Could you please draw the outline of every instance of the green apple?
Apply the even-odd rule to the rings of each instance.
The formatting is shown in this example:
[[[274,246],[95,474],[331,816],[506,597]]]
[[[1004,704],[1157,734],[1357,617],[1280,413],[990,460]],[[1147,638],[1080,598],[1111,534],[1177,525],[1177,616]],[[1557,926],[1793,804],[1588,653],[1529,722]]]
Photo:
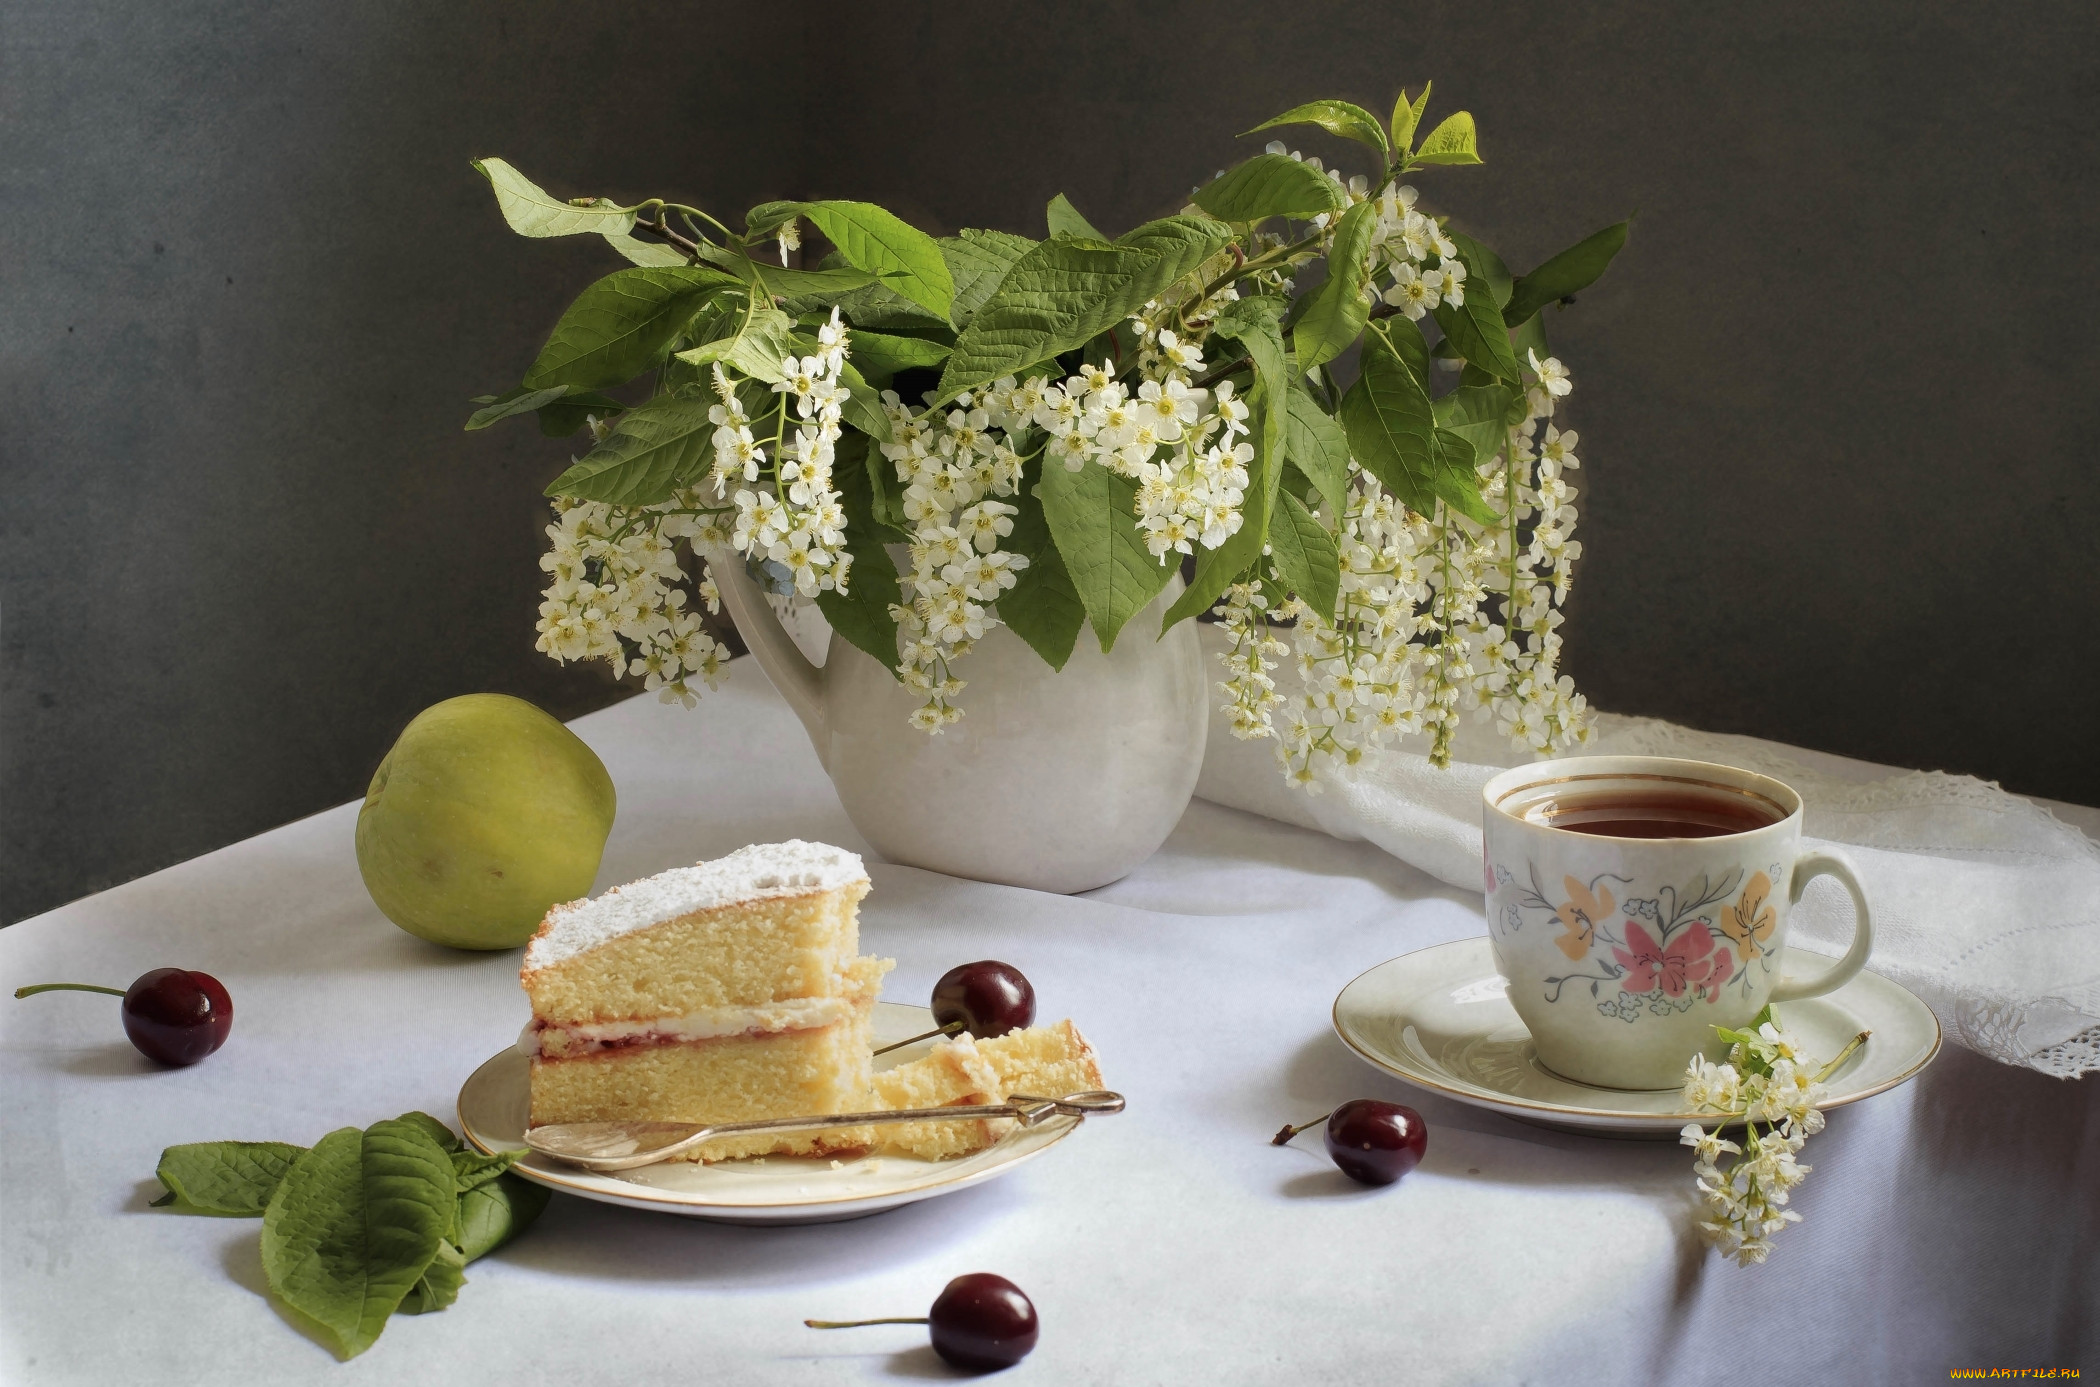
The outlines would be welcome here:
[[[362,878],[379,909],[402,929],[427,940],[460,948],[493,950],[517,947],[531,937],[550,905],[588,895],[617,809],[614,785],[596,753],[562,723],[528,702],[500,694],[474,694],[449,699],[424,711],[408,724],[377,769],[357,821],[356,850]]]

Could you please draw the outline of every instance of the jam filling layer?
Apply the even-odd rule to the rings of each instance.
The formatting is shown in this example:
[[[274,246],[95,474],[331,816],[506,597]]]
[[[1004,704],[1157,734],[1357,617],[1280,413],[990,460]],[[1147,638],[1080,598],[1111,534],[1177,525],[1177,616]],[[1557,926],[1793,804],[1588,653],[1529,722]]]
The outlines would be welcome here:
[[[859,1003],[847,997],[785,999],[759,1007],[709,1007],[685,1015],[630,1019],[596,1023],[553,1023],[535,1017],[519,1036],[518,1049],[544,1059],[570,1058],[664,1045],[700,1043],[734,1037],[754,1037],[820,1029],[851,1017]]]

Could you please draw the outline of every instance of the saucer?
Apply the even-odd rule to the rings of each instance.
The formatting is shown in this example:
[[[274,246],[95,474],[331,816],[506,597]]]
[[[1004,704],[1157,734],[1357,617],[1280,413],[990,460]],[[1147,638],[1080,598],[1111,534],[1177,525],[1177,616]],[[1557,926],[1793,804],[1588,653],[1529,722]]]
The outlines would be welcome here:
[[[1348,984],[1334,1002],[1332,1020],[1339,1037],[1370,1064],[1422,1088],[1532,1124],[1592,1135],[1675,1140],[1687,1121],[1712,1121],[1716,1115],[1687,1113],[1678,1090],[1631,1091],[1592,1087],[1563,1078],[1540,1065],[1530,1034],[1510,1004],[1487,938],[1475,937],[1415,951],[1372,968]],[[1812,1055],[1834,1056],[1862,1029],[1872,1035],[1826,1083],[1825,1110],[1859,1101],[1906,1082],[1932,1061],[1941,1044],[1941,1031],[1934,1013],[1904,987],[1866,970],[1826,996],[1782,1004],[1783,1022]]]
[[[672,1161],[620,1173],[594,1174],[533,1153],[512,1167],[517,1175],[558,1191],[601,1202],[725,1223],[802,1224],[854,1219],[956,1191],[999,1177],[1048,1150],[1081,1124],[1081,1118],[1060,1116],[1027,1128],[1016,1128],[993,1146],[960,1158],[935,1162],[888,1154],[847,1161],[781,1156],[704,1164]],[[521,1148],[529,1110],[529,1058],[514,1048],[490,1057],[466,1082],[459,1095],[458,1115],[467,1141],[485,1153]],[[936,1026],[927,1008],[878,1001],[871,1021],[877,1046],[932,1030]],[[927,1054],[931,1040],[875,1057],[875,1069],[884,1070]]]

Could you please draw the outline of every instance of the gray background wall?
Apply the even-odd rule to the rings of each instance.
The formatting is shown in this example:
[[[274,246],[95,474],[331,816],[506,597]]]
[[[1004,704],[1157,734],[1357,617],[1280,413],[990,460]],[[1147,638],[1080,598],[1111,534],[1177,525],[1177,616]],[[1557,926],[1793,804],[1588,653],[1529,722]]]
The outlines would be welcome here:
[[[569,296],[612,264],[586,246],[512,239],[466,160],[498,152],[561,191],[672,195],[726,212],[791,194],[873,198],[935,231],[982,224],[1040,233],[1040,206],[1057,190],[1112,228],[1176,207],[1188,188],[1257,144],[1232,135],[1307,97],[1338,94],[1382,111],[1399,85],[1436,79],[1438,111],[1473,110],[1489,165],[1424,177],[1425,195],[1521,267],[1637,207],[1636,239],[1607,280],[1549,326],[1579,381],[1585,556],[1569,621],[1566,665],[1597,704],[1899,763],[1970,772],[2060,799],[2100,800],[2090,536],[2100,530],[2100,486],[2082,448],[2095,371],[2096,119],[2100,32],[2086,3],[1694,6],[1615,0],[1580,7],[1183,4],[848,7],[461,4],[14,1],[0,26],[0,918],[12,920],[357,795],[402,722],[443,696],[496,688],[572,716],[622,696],[596,670],[562,670],[531,651],[541,487],[567,455],[525,426],[461,434],[466,396],[511,385]]]

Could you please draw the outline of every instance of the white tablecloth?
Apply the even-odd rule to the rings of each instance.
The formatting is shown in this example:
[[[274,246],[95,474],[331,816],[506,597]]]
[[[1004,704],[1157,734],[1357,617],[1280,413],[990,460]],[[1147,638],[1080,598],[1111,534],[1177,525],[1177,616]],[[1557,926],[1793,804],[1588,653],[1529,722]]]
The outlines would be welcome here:
[[[810,1332],[802,1318],[920,1314],[951,1275],[992,1269],[1026,1288],[1043,1316],[1041,1348],[1003,1380],[1049,1383],[1920,1382],[1959,1368],[2100,1366],[2100,1084],[2058,1082],[1949,1049],[1918,1082],[1837,1113],[1806,1152],[1815,1168],[1770,1264],[1744,1271],[1707,1255],[1691,1231],[1689,1151],[1546,1132],[1419,1093],[1364,1066],[1330,1034],[1328,1006],[1343,983],[1381,959],[1481,930],[1479,905],[1377,850],[1197,801],[1161,853],[1128,879],[1082,898],[1050,897],[871,862],[865,947],[898,959],[888,995],[917,1001],[949,965],[989,955],[1016,963],[1034,980],[1045,1016],[1078,1020],[1131,1105],[1001,1181],[858,1222],[776,1230],[738,1229],[557,1198],[530,1234],[478,1264],[450,1311],[392,1321],[373,1350],[345,1365],[301,1335],[263,1297],[256,1222],[173,1216],[147,1207],[162,1146],[224,1137],[297,1141],[419,1107],[450,1119],[459,1083],[526,1020],[514,955],[462,954],[419,943],[384,921],[361,888],[351,846],[355,805],[333,810],[0,931],[0,988],[64,979],[122,986],[151,966],[201,967],[228,982],[238,1018],[227,1048],[187,1071],[152,1069],[123,1040],[114,999],[68,993],[0,1004],[0,1378],[9,1383],[829,1383],[944,1375],[917,1327]],[[863,849],[794,721],[749,661],[735,661],[727,688],[690,713],[640,697],[575,724],[612,770],[621,800],[600,887],[760,841],[799,835]],[[1270,1133],[1356,1095],[1410,1102],[1430,1123],[1428,1160],[1395,1188],[1366,1192],[1332,1170],[1311,1132],[1293,1149],[1270,1148]]]

